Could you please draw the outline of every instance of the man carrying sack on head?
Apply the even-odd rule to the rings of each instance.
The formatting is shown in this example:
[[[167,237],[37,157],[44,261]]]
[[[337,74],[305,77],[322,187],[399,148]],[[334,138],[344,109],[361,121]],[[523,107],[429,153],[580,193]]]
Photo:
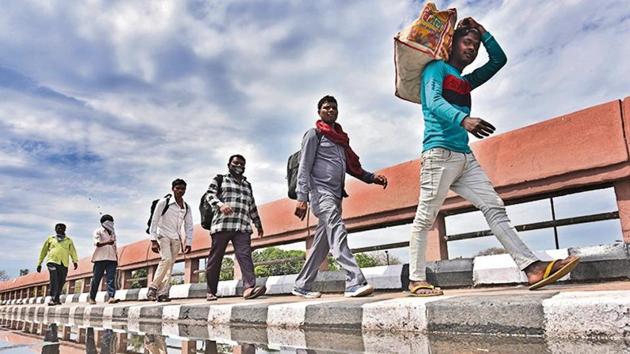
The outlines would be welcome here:
[[[469,133],[480,139],[489,136],[495,131],[495,127],[483,119],[471,116],[471,91],[488,81],[508,61],[505,54],[494,37],[475,20],[469,17],[463,20],[454,32],[450,54],[447,60],[435,60],[426,65],[422,73],[419,99],[422,103],[424,126],[420,196],[416,214],[412,225],[410,242],[409,289],[412,295],[420,297],[442,295],[443,291],[426,281],[426,256],[427,236],[449,191],[452,190],[481,210],[493,233],[527,277],[531,290],[553,283],[571,271],[579,263],[579,258],[574,256],[549,262],[541,261],[518,236],[507,215],[503,201],[494,189],[491,182],[478,162],[469,146]],[[481,43],[489,55],[488,61],[482,66],[467,74],[463,74],[464,69],[476,59]]]

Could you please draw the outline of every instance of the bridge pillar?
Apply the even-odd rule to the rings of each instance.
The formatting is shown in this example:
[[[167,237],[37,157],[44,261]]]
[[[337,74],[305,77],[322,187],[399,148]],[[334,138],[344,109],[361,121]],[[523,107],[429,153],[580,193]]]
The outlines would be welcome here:
[[[80,291],[81,293],[85,293],[89,292],[90,285],[91,281],[91,277],[85,277],[87,278],[83,278]]]
[[[429,261],[443,260],[448,259],[448,254],[447,241],[443,238],[446,234],[445,221],[445,216],[441,213],[440,213],[428,234],[427,239],[426,259]]]
[[[193,259],[186,259],[185,261],[184,278],[184,282],[187,283],[197,283],[199,278],[198,273],[196,273],[199,269],[199,261],[198,257]]]
[[[181,354],[195,354],[197,353],[196,346],[196,340],[182,340],[181,343],[182,347],[181,348]]]
[[[614,189],[616,197],[619,214],[624,243],[629,244],[630,242],[630,179],[614,182]]]
[[[314,240],[314,236],[310,236],[312,237],[307,238],[305,242],[306,246],[306,251],[307,257],[309,256],[313,247]],[[319,271],[327,271],[329,270],[328,263],[328,258],[326,258],[320,265],[319,267]]]
[[[131,271],[129,270],[121,270],[119,271],[120,277],[120,289],[129,289],[130,285],[129,283],[129,279],[131,279]]]
[[[71,336],[71,328],[72,327],[63,325],[62,332],[62,339],[66,341],[69,341]]]
[[[70,280],[68,283],[68,291],[67,295],[73,295],[75,293],[76,281],[77,280]]]
[[[96,346],[99,348],[101,347],[103,338],[103,331],[101,330],[95,330],[94,333]]]
[[[78,328],[78,333],[77,342],[80,344],[85,344],[86,342],[86,328]]]
[[[116,337],[117,337],[116,344],[116,353],[125,353],[127,352],[127,348],[128,342],[127,333],[115,333]]]

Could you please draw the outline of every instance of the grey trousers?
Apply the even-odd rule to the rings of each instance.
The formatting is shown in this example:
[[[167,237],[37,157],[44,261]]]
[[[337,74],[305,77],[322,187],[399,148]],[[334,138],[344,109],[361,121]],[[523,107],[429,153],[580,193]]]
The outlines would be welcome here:
[[[432,226],[443,203],[450,189],[469,201],[476,207],[481,210],[493,233],[521,270],[539,260],[518,236],[507,215],[503,202],[492,186],[491,182],[477,161],[472,153],[467,154],[454,152],[441,148],[434,148],[426,151],[422,154],[421,189],[417,211],[412,226],[410,245],[409,279],[415,281],[426,281],[426,240],[428,232]]]
[[[342,200],[331,195],[323,194],[313,192],[310,194],[312,211],[319,221],[314,238],[313,246],[309,255],[296,280],[296,286],[306,290],[311,290],[313,282],[315,281],[319,267],[326,258],[330,249],[335,260],[344,269],[346,276],[346,288],[364,284],[366,281],[364,276],[349,248],[347,241],[347,237],[348,233],[342,220]]]

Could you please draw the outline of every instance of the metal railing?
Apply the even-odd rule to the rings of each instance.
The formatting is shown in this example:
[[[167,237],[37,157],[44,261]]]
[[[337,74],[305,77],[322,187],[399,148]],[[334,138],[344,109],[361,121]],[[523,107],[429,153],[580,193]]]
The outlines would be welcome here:
[[[619,211],[615,211],[585,215],[559,219],[556,218],[556,213],[553,198],[549,198],[551,209],[551,220],[522,224],[514,226],[516,230],[520,232],[544,229],[553,228],[555,248],[559,250],[558,227],[588,223],[610,220],[619,219]],[[409,247],[409,241],[397,242],[357,248],[352,249],[352,254],[368,252],[380,251],[398,248]],[[443,237],[445,241],[454,241],[478,238],[482,237],[493,236],[492,230],[486,229],[484,230],[454,234],[447,234]],[[448,216],[459,215],[460,214],[453,214]],[[520,203],[514,203],[513,205]]]

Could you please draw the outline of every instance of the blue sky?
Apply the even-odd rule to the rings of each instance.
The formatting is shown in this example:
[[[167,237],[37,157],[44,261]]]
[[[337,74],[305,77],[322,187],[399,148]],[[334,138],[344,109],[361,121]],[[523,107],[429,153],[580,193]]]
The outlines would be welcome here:
[[[334,94],[340,102],[340,119],[367,169],[376,169],[418,157],[422,131],[421,108],[393,97],[393,34],[416,17],[422,3],[409,1],[124,1],[69,2],[52,0],[5,2],[0,17],[0,238],[5,252],[0,267],[15,276],[19,268],[34,268],[40,245],[57,222],[66,222],[82,257],[91,254],[90,237],[101,212],[114,214],[122,243],[142,240],[150,200],[169,192],[170,181],[180,176],[189,182],[188,200],[195,206],[211,175],[224,171],[228,155],[242,152],[248,159],[247,172],[259,204],[285,196],[284,168],[287,156],[298,148],[301,136],[316,118],[316,101],[325,94]],[[460,17],[474,16],[493,33],[508,55],[508,64],[496,77],[473,93],[473,113],[494,123],[500,133],[606,101],[630,95],[630,64],[630,7],[626,1],[437,1],[439,7],[456,6]],[[471,68],[484,63],[483,51]]]

